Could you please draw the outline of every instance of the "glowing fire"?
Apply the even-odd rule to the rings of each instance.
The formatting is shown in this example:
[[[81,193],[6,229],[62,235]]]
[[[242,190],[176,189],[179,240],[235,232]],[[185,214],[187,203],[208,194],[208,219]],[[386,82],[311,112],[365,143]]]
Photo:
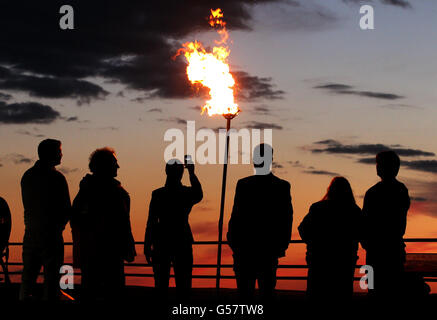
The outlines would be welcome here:
[[[214,46],[212,52],[207,52],[201,43],[197,41],[184,43],[182,48],[178,51],[177,55],[183,53],[188,62],[187,71],[188,78],[192,84],[199,84],[209,89],[210,100],[208,100],[202,108],[202,112],[207,111],[210,116],[216,114],[235,114],[239,112],[238,106],[234,100],[234,89],[235,81],[230,71],[227,61],[230,51],[226,44],[228,37],[226,26],[221,9],[211,10],[211,14],[209,18],[209,23],[212,27],[216,28],[221,38],[220,41],[215,41],[217,46]]]

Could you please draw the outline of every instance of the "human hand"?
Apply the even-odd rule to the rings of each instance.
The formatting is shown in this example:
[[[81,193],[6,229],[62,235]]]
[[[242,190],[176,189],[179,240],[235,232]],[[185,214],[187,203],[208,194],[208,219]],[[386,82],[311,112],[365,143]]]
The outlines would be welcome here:
[[[194,173],[195,168],[193,163],[187,163],[186,166],[187,169],[189,174],[191,175],[195,174]]]

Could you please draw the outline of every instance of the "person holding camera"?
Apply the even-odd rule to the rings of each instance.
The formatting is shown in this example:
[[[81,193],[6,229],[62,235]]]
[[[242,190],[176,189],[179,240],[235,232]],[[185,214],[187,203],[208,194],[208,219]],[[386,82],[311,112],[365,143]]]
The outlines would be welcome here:
[[[171,265],[173,265],[175,275],[176,287],[179,297],[188,298],[191,289],[193,258],[192,244],[194,240],[188,219],[193,206],[201,201],[203,197],[202,187],[194,171],[194,164],[186,157],[184,166],[178,159],[173,159],[167,162],[165,170],[167,176],[165,186],[153,191],[149,209],[149,213],[145,235],[144,253],[148,263],[153,265],[155,287],[163,298],[167,295]],[[184,172],[184,167],[188,170],[191,186],[184,186],[181,182]]]

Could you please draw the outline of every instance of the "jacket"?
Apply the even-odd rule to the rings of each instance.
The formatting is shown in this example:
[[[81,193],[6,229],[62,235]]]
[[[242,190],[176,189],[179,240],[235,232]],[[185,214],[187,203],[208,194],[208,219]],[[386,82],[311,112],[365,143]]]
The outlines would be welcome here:
[[[93,262],[100,263],[109,260],[130,260],[136,255],[134,239],[131,231],[130,214],[130,199],[129,195],[118,180],[111,178],[103,178],[88,174],[81,180],[79,192],[73,202],[73,214],[71,225],[73,234],[74,254],[75,265],[78,266],[83,263]]]
[[[227,237],[229,244],[235,255],[250,255],[254,254],[269,255],[275,257],[280,257],[284,256],[290,242],[293,217],[293,209],[291,201],[290,186],[288,182],[277,177],[271,173],[267,175],[256,175],[240,179],[237,184],[232,212],[228,227]]]

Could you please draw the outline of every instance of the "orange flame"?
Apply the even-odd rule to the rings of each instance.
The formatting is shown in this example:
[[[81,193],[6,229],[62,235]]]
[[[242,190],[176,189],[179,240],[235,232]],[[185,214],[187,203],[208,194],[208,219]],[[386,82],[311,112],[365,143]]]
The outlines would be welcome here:
[[[235,114],[239,112],[238,106],[234,100],[234,89],[235,81],[230,71],[227,61],[230,51],[226,44],[228,37],[226,26],[221,9],[211,10],[211,14],[209,18],[209,24],[216,29],[222,40],[214,42],[218,45],[213,48],[212,52],[207,52],[201,43],[197,41],[184,43],[183,48],[179,49],[177,55],[183,53],[188,63],[186,71],[188,78],[192,84],[199,84],[209,89],[210,100],[208,100],[202,108],[202,112],[207,111],[210,116],[216,114]]]

